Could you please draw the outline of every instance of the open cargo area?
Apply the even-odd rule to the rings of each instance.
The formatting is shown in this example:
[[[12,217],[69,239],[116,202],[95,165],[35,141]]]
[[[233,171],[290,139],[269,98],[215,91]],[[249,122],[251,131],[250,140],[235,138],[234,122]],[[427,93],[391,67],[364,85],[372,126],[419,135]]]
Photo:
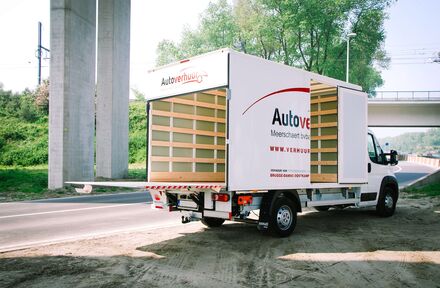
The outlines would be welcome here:
[[[151,102],[149,113],[150,117],[149,148],[149,180],[157,182],[163,181],[190,182],[225,182],[226,122],[226,89],[216,89],[182,95]]]
[[[311,183],[329,182],[336,183],[338,179],[337,175],[338,169],[338,96],[337,87],[324,84],[316,81],[311,81],[310,99],[311,107],[310,111],[311,121]]]

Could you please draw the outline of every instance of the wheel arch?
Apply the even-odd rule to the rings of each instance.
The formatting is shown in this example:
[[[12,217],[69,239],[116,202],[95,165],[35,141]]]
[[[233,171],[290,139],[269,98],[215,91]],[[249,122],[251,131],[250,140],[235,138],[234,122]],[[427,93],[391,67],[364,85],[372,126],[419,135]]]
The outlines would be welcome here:
[[[385,188],[385,187],[389,187],[393,189],[394,192],[396,197],[396,201],[398,200],[399,196],[399,188],[398,183],[396,178],[392,176],[387,176],[382,179],[382,180],[379,193],[379,197],[383,192]]]
[[[294,204],[295,203],[297,210],[298,213],[302,212],[301,202],[297,191],[295,190],[275,190],[272,198],[271,205],[271,209],[276,199],[280,197],[284,196],[291,200]]]
[[[272,211],[275,200],[281,197],[285,196],[294,203],[296,208],[297,212],[302,212],[301,204],[299,196],[297,190],[269,190],[263,197],[262,203],[260,208],[260,212],[258,228],[259,229],[264,231],[268,228],[268,224],[270,216],[270,211]]]

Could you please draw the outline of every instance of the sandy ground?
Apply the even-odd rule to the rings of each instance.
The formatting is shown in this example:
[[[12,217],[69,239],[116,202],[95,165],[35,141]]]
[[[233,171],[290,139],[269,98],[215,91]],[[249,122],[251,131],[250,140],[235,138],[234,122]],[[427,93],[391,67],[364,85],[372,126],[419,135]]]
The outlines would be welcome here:
[[[114,236],[53,245],[0,254],[0,287],[204,287],[315,287],[319,286],[334,287],[440,287],[440,198],[404,199],[399,200],[397,213],[391,218],[378,218],[371,209],[350,209],[321,212],[308,211],[299,216],[297,229],[291,237],[281,239],[261,234],[253,225],[229,223],[218,229],[206,229],[201,223],[196,223],[147,231],[126,233]]]

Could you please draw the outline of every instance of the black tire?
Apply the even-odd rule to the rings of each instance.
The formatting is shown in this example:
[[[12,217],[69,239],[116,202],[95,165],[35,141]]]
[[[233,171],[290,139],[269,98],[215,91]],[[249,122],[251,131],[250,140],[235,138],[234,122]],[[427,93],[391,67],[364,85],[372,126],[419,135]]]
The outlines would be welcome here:
[[[290,235],[294,230],[296,226],[297,220],[297,210],[296,206],[293,201],[286,197],[282,196],[275,200],[271,209],[269,220],[269,230],[273,235],[281,237],[286,237]]]
[[[396,207],[397,199],[397,194],[392,187],[388,186],[386,186],[380,194],[376,208],[376,211],[379,216],[384,217],[389,217],[393,215],[395,211]]]
[[[219,227],[224,223],[225,219],[218,218],[204,217],[203,217],[201,221],[205,226],[212,228]]]
[[[314,207],[317,211],[324,212],[329,210],[330,206],[318,206]]]

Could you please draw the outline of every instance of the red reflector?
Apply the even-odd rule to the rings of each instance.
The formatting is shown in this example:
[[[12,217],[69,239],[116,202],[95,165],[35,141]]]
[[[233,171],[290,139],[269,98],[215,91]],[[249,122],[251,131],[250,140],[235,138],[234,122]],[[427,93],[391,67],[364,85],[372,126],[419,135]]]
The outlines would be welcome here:
[[[237,204],[241,206],[246,205],[250,205],[252,202],[252,196],[239,196],[237,202]]]
[[[191,61],[188,59],[184,59],[186,60],[181,60],[180,63],[183,63]]]
[[[224,202],[228,202],[229,200],[229,195],[224,193],[215,193],[213,194],[212,195],[212,200],[215,201]]]
[[[159,209],[163,209],[163,207],[161,206],[157,206],[156,204],[155,208]]]

